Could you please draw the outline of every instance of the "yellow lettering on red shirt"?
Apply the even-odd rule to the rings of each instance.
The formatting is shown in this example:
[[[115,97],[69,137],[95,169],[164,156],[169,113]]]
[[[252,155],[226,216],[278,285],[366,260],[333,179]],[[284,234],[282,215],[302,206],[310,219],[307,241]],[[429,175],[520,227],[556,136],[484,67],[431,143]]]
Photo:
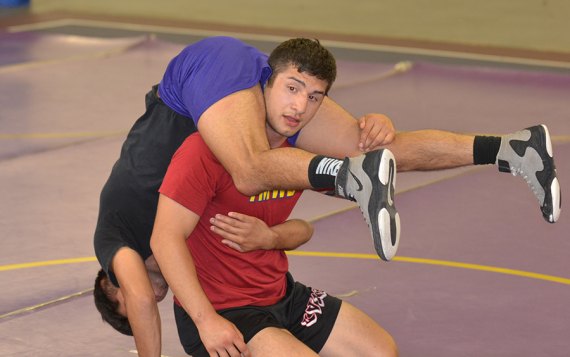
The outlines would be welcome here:
[[[249,201],[252,203],[256,202],[260,202],[272,199],[276,199],[289,198],[295,195],[296,191],[294,190],[274,190],[270,191],[266,191],[261,193],[257,195],[250,196],[250,197]]]

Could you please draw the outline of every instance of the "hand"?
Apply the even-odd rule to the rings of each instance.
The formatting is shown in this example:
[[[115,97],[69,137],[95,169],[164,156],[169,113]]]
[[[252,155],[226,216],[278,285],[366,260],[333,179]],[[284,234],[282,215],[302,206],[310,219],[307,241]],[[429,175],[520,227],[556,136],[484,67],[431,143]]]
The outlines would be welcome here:
[[[391,143],[395,137],[395,129],[391,120],[386,116],[381,114],[371,113],[372,114],[367,114],[358,119],[361,131],[359,147],[361,151],[366,152]]]
[[[222,243],[229,247],[241,252],[248,252],[253,250],[266,249],[274,249],[276,240],[278,239],[278,235],[267,226],[265,222],[257,218],[234,212],[229,212],[227,216],[218,213],[215,217],[210,219],[211,226],[211,230],[223,238]]]
[[[221,356],[240,357],[249,357],[250,353],[241,333],[234,324],[217,314],[215,314],[206,320],[202,321],[199,325],[197,324],[201,340],[210,356],[215,357]]]

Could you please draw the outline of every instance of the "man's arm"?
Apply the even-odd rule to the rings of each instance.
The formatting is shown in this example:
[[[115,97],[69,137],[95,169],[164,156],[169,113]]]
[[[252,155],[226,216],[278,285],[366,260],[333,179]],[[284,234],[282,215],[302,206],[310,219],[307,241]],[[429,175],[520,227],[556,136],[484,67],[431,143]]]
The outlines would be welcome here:
[[[291,219],[281,224],[270,228],[278,235],[272,249],[293,250],[308,242],[312,236],[314,229],[312,225],[308,222],[300,219]]]
[[[202,341],[208,352],[212,355],[221,355],[240,356],[240,352],[245,356],[249,356],[249,352],[240,332],[232,323],[217,314],[203,290],[199,282],[192,257],[185,241],[195,227],[199,220],[199,216],[161,193],[159,200],[156,218],[150,244],[156,260],[169,286],[197,327]]]
[[[211,226],[211,230],[223,238],[222,243],[232,248],[241,252],[246,252],[259,249],[263,249],[267,250],[271,249],[292,250],[297,248],[308,241],[311,237],[313,233],[313,228],[311,224],[303,220],[297,219],[292,219],[280,224],[270,227],[263,221],[255,217],[250,216],[234,212],[229,212],[227,216],[219,214],[210,219]]]
[[[159,313],[153,289],[148,276],[146,268],[139,254],[133,250],[125,247],[118,251],[113,259],[112,268],[121,288],[120,290],[123,295],[128,319],[132,329],[135,342],[139,356],[159,356],[161,351],[161,326]]]

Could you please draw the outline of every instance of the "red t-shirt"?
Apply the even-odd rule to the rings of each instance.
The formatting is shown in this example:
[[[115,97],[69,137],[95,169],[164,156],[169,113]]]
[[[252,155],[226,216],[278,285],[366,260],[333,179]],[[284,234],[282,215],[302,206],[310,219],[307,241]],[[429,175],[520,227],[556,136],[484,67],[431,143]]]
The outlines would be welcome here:
[[[231,211],[241,213],[261,219],[270,227],[285,222],[302,192],[282,190],[268,191],[255,196],[246,196],[238,192],[230,176],[208,148],[198,133],[192,135],[185,141],[174,155],[160,189],[160,193],[172,199],[200,216],[199,223],[186,241],[193,258],[200,283],[210,301],[216,310],[247,305],[265,306],[275,304],[285,295],[288,263],[285,253],[281,250],[259,250],[246,253],[241,253],[222,244],[221,237],[211,232],[209,219],[219,213],[226,215]]]

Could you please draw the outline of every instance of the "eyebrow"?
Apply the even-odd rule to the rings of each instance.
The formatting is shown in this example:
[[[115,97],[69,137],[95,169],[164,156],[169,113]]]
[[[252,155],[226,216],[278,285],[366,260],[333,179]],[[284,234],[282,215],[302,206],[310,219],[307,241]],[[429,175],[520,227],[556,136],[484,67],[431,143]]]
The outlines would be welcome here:
[[[306,88],[306,83],[303,81],[295,77],[289,76],[291,77],[287,77],[287,78],[297,82],[302,85],[302,86]],[[325,95],[325,92],[323,91],[317,91],[319,90],[315,91],[309,94],[320,94]]]

